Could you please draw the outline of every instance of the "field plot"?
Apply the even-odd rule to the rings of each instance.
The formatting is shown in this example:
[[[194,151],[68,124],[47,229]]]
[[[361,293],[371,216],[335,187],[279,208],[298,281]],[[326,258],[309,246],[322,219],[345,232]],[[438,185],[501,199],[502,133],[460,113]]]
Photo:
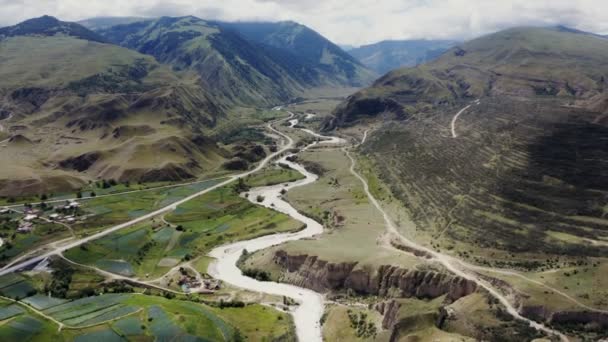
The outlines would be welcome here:
[[[48,307],[41,312],[66,325],[62,329],[57,331],[57,324],[18,304],[0,300],[0,341],[19,341],[24,340],[47,341],[114,341],[137,340],[176,341],[234,341],[238,336],[258,340],[275,340],[279,338],[285,341],[293,341],[293,325],[289,315],[261,305],[247,305],[241,308],[226,308],[222,309],[192,302],[155,296],[124,293],[126,294],[107,294],[82,298],[69,302],[55,298],[46,298],[38,294],[24,301],[36,308]]]
[[[248,239],[258,236],[279,232],[296,230],[300,228],[300,223],[292,220],[287,216],[265,208],[251,204],[248,200],[239,197],[233,187],[223,187],[186,203],[177,208],[177,210],[166,217],[167,221],[184,227],[186,231],[180,239],[178,245],[183,248],[191,248],[195,246],[199,248],[201,252],[205,252],[217,245],[233,241]]]
[[[31,285],[29,281],[24,280],[0,289],[0,292],[3,296],[18,300],[27,297],[34,295],[36,293],[36,289]]]
[[[87,229],[98,229],[127,221],[168,205],[196,192],[201,191],[223,181],[224,179],[217,179],[194,184],[186,185],[181,187],[167,188],[153,190],[135,193],[90,199],[82,202],[82,206],[83,210],[92,215],[88,220],[75,226],[76,231]]]
[[[145,331],[142,327],[142,323],[140,319],[136,317],[129,317],[118,320],[112,326],[113,329],[117,331],[121,334],[125,336],[134,336],[143,335]]]
[[[106,328],[106,329],[95,331],[88,333],[83,334],[75,337],[74,341],[77,342],[121,342],[126,340],[121,337],[114,331],[112,329]]]
[[[0,341],[26,341],[42,332],[44,329],[46,324],[41,320],[30,315],[23,315],[12,320],[7,323],[0,326]]]
[[[155,219],[134,227],[122,230],[80,247],[71,249],[65,253],[66,257],[76,262],[94,266],[110,272],[126,276],[136,276],[150,279],[161,276],[174,266],[184,259],[203,255],[217,245],[230,242],[278,232],[293,231],[301,228],[301,224],[292,220],[287,216],[252,204],[238,195],[231,185],[213,191],[177,207],[175,211],[167,215],[163,220]]]
[[[52,307],[44,311],[44,313],[71,326],[82,327],[97,324],[124,316],[136,312],[138,308],[122,304],[122,302],[128,298],[128,295],[122,294],[107,294],[85,298]]]
[[[16,304],[11,304],[13,305],[3,306],[5,307],[0,307],[0,321],[19,315],[25,312],[20,306]]]
[[[66,227],[59,224],[40,221],[34,223],[32,232],[25,234],[17,233],[17,222],[16,224],[4,232],[11,238],[4,238],[5,242],[0,248],[0,262],[12,259],[32,249],[47,243],[69,237],[70,233]]]
[[[67,302],[67,300],[59,298],[51,297],[47,295],[39,294],[23,299],[22,302],[24,302],[39,310],[44,310]]]

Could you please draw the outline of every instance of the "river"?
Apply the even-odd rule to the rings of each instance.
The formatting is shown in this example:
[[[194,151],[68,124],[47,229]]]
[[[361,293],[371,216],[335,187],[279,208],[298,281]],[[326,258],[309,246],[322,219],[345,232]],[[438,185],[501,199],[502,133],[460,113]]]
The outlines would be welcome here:
[[[248,200],[255,204],[264,206],[288,215],[292,218],[305,224],[307,228],[295,233],[284,233],[271,235],[218,247],[211,251],[209,255],[217,259],[209,267],[208,273],[215,278],[243,289],[274,295],[285,296],[296,300],[300,304],[291,313],[294,319],[298,340],[307,342],[322,341],[320,320],[324,312],[324,296],[314,291],[287,284],[271,282],[263,282],[244,276],[236,264],[244,251],[253,252],[290,241],[306,238],[310,238],[323,232],[323,226],[309,217],[304,216],[283,199],[281,193],[283,189],[287,191],[294,188],[307,185],[317,181],[317,175],[309,172],[301,165],[287,160],[291,154],[281,158],[276,162],[285,164],[303,174],[305,178],[294,182],[262,187],[253,188],[248,191]],[[347,142],[340,138],[322,136],[308,130],[302,130],[319,138],[328,140],[310,143],[304,150],[319,144],[336,144]],[[295,119],[290,121],[292,128],[299,122]],[[265,199],[261,202],[257,201],[259,195]]]

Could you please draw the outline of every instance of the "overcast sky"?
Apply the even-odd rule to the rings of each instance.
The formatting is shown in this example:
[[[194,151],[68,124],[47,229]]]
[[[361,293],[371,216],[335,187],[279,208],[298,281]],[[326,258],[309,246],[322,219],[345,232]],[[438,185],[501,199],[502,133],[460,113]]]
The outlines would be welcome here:
[[[0,0],[0,26],[11,25],[28,18],[48,14],[70,22],[96,16],[170,16],[193,15],[206,19],[215,19],[231,21],[242,20],[263,20],[268,21],[293,20],[313,28],[336,43],[358,45],[388,39],[467,39],[508,27],[526,25],[544,26],[560,24],[597,33],[608,33],[608,1],[598,0],[172,0],[166,1],[146,0]]]

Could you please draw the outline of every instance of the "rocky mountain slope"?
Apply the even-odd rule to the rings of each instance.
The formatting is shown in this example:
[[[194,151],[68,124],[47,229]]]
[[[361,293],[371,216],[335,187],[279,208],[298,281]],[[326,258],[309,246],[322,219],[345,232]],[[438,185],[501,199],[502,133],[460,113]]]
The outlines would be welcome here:
[[[205,170],[213,169],[224,159],[225,153],[209,139],[201,135],[201,128],[213,126],[222,112],[210,99],[209,95],[185,73],[179,74],[157,62],[153,57],[107,43],[95,33],[77,24],[62,22],[50,16],[30,20],[18,25],[1,29],[0,52],[0,95],[3,144],[0,155],[6,165],[0,173],[0,194],[4,196],[46,192],[77,187],[88,179],[97,178],[129,180],[176,180],[190,177]]]
[[[339,47],[318,33],[303,25],[290,21],[274,23],[254,22],[217,23],[222,27],[236,31],[246,39],[275,55],[275,60],[284,63],[298,63],[287,67],[296,73],[302,73],[305,69],[310,75],[310,82],[321,85],[354,86],[365,86],[372,82],[375,77],[374,73],[367,69],[358,61]]]
[[[384,74],[392,70],[404,67],[410,67],[425,63],[437,58],[448,49],[457,44],[455,41],[437,40],[395,40],[391,41],[384,41],[351,49],[347,52],[365,65],[380,74]]]
[[[298,44],[291,46],[285,41],[274,40],[270,42],[261,40],[254,25],[212,22],[189,16],[176,18],[167,17],[111,27],[99,30],[98,33],[111,42],[153,56],[162,63],[171,65],[175,70],[187,70],[198,74],[198,84],[211,92],[218,102],[226,105],[259,106],[270,106],[286,102],[301,95],[307,88],[331,85],[348,86],[356,86],[369,83],[372,78],[371,73],[357,62],[334,45],[313,31],[306,29],[304,33],[314,37],[313,44],[303,48]],[[273,27],[284,27],[280,24],[269,24]],[[302,26],[298,26],[297,30],[304,30]],[[313,58],[310,54],[319,55]],[[288,30],[296,30],[290,26]]]

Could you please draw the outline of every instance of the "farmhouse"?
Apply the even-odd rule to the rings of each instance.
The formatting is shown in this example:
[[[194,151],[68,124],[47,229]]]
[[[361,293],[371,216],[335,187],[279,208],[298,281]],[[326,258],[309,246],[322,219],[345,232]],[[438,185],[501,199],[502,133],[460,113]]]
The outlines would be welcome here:
[[[38,215],[34,214],[28,214],[22,219],[25,221],[31,221],[38,218]]]
[[[30,222],[22,222],[18,228],[17,231],[19,233],[30,233],[33,229],[33,224]]]

